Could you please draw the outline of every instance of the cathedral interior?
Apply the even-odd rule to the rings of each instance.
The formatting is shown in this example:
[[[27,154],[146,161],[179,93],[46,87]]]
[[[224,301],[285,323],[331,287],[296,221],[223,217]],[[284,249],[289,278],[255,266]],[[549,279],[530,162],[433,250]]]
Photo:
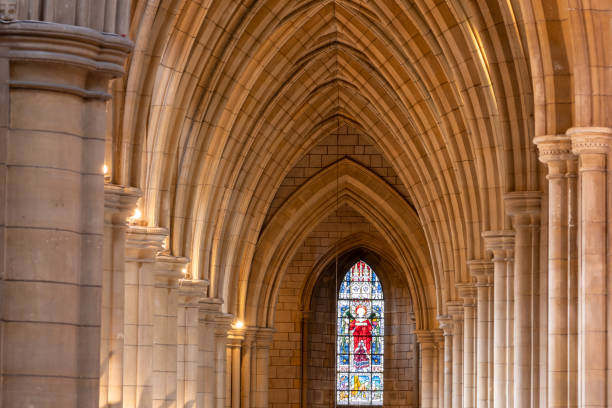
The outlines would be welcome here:
[[[458,408],[612,407],[612,4],[610,0],[0,0],[0,408],[290,408],[356,406]]]

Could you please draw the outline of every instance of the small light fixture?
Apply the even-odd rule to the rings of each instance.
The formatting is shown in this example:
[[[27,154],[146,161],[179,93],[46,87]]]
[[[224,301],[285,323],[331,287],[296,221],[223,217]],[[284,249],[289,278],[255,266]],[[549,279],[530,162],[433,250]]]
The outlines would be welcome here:
[[[141,209],[137,208],[134,211],[133,215],[127,219],[130,224],[137,224],[140,219],[141,219],[142,215]]]
[[[109,168],[107,164],[103,164],[102,171],[105,182],[110,182],[111,178],[111,176],[109,172]]]
[[[188,269],[185,267],[184,269],[183,267],[181,271],[184,277],[183,279],[186,280],[192,280],[192,276]]]
[[[244,326],[244,322],[238,319],[233,323],[232,327],[235,329],[242,329]]]

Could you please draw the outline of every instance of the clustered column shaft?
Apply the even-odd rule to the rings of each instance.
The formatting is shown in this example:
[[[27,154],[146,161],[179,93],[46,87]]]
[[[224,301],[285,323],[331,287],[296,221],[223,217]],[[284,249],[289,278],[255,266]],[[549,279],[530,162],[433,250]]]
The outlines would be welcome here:
[[[578,375],[578,407],[606,407],[612,405],[612,317],[612,262],[608,262],[612,246],[612,224],[610,217],[612,210],[612,200],[610,196],[610,189],[612,166],[610,162],[610,156],[612,144],[612,128],[571,128],[567,133],[571,139],[573,153],[579,156],[578,175],[579,231],[578,242],[579,250],[578,303],[579,307],[578,326],[578,360],[580,361]]]
[[[463,299],[462,310],[458,301],[447,301],[444,314],[438,317],[445,338],[436,352],[434,331],[422,331],[417,338],[421,344],[422,406],[501,407],[606,407],[612,405],[612,351],[610,345],[612,326],[612,287],[610,254],[612,250],[611,228],[612,201],[610,197],[612,128],[571,128],[566,135],[536,137],[540,160],[548,166],[547,211],[541,211],[541,192],[525,191],[509,193],[503,197],[513,230],[483,232],[485,246],[493,261],[477,260],[467,262],[473,282],[457,284],[457,298]],[[547,215],[544,232],[547,240],[548,256],[546,270],[539,261],[541,245],[539,225],[542,212]],[[457,370],[462,370],[462,383],[459,388]],[[471,308],[470,299],[476,299]],[[460,354],[459,340],[463,349]]]
[[[0,328],[0,377],[2,405],[8,407],[97,407],[99,403],[101,304],[103,265],[102,251],[104,236],[104,195],[102,170],[106,127],[106,104],[109,79],[123,74],[123,65],[132,46],[126,39],[79,27],[30,21],[1,22],[0,27],[0,156],[0,190],[3,204],[0,219],[2,238],[2,304]]]
[[[494,286],[493,285],[494,293],[493,298],[494,308],[494,331],[493,335],[494,353],[494,373],[493,377],[494,391],[494,408],[506,408],[508,399],[508,368],[509,366],[508,355],[508,264],[514,245],[514,231],[493,231],[483,233],[487,250],[491,252],[493,256],[494,272],[493,276]]]
[[[573,168],[572,164],[576,159],[571,150],[571,139],[565,135],[537,137],[535,141],[538,145],[541,161],[547,164],[548,168],[548,262],[548,397],[548,406],[555,407],[576,406],[571,404],[570,395],[576,395],[575,383],[570,384],[570,359],[577,356],[571,352],[570,341],[571,332],[569,319],[574,301],[569,296],[572,279],[568,273],[571,269],[569,255],[572,249],[567,246],[576,241],[570,239],[569,220],[569,211],[572,198],[569,187],[568,176]]]

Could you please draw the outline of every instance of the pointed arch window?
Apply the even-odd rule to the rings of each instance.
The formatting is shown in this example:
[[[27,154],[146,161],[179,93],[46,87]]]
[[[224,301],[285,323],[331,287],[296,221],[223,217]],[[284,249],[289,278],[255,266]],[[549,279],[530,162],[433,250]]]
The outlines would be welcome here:
[[[337,372],[336,385],[337,405],[383,405],[384,331],[384,300],[382,286],[376,274],[368,264],[360,260],[351,267],[344,277],[340,286],[337,303]]]

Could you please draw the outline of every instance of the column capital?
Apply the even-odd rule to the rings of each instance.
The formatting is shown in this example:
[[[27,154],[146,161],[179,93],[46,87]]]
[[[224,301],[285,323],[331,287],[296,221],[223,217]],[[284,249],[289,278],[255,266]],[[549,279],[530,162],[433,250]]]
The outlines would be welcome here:
[[[434,329],[432,330],[431,330],[433,337],[434,342],[437,344],[442,343],[444,340],[444,333],[442,329]]]
[[[177,288],[179,281],[184,275],[182,271],[189,262],[189,259],[184,257],[179,257],[162,254],[158,254],[155,259],[156,263],[154,268],[155,274],[156,286],[160,287]]]
[[[137,262],[155,262],[157,254],[163,250],[164,243],[168,235],[168,230],[165,228],[131,225],[127,228],[126,237],[126,261]]]
[[[275,328],[261,327],[257,330],[255,337],[257,348],[271,348],[274,336],[277,330]]]
[[[476,285],[472,282],[467,282],[465,283],[458,283],[455,285],[458,291],[458,295],[463,301],[463,307],[471,307],[475,306],[477,294]]]
[[[250,326],[252,327],[246,327],[242,329],[241,329],[243,340],[243,345],[250,347],[252,343],[254,343],[256,339],[256,335],[259,329],[258,327],[254,327]],[[232,335],[236,329],[232,329],[229,334]]]
[[[72,94],[87,99],[109,100],[111,96],[108,90],[107,80],[124,75],[124,63],[134,44],[128,39],[119,35],[100,32],[90,28],[80,26],[36,21],[16,20],[0,24],[0,48],[8,49],[7,55],[12,63],[39,64],[56,71],[69,69],[65,77],[74,76],[67,81],[51,79],[57,77],[41,70],[15,70],[15,75],[7,82],[12,89],[34,89]],[[90,81],[78,81],[78,75],[74,74],[78,69],[93,76]]]
[[[231,327],[227,334],[228,344],[231,347],[241,347],[247,336],[247,328],[243,327],[241,328],[237,328]],[[250,336],[254,333],[250,332],[249,335],[249,339],[250,341]]]
[[[228,334],[231,328],[234,317],[232,314],[224,313],[221,312],[216,315],[215,320],[215,336],[223,340],[227,340]]]
[[[447,302],[447,311],[453,320],[453,322],[458,322],[463,320],[464,314],[464,302],[461,300],[455,300]]]
[[[566,135],[563,134],[559,135],[548,135],[536,137],[532,140],[537,146],[539,153],[539,160],[544,163],[549,164],[555,162],[564,162],[570,160],[575,160],[576,156],[572,152],[572,147],[571,138]]]
[[[511,216],[529,215],[530,216],[539,216],[541,209],[541,204],[542,192],[538,191],[516,191],[504,194],[504,200],[507,214]]]
[[[476,280],[475,286],[489,286],[492,284],[493,274],[493,263],[489,260],[471,260],[467,262],[469,270],[471,274]]]
[[[514,230],[501,230],[497,231],[486,231],[481,234],[484,240],[486,250],[493,255],[494,261],[499,260],[506,259],[514,248],[515,234]]]
[[[136,206],[137,201],[143,193],[138,188],[131,187],[107,183],[104,186],[104,200],[105,222],[108,224],[123,226],[127,226],[127,217],[132,214]]]
[[[418,330],[416,331],[415,332],[416,338],[418,343],[422,345],[425,344],[433,344],[435,343],[435,339],[434,332],[430,330]]]
[[[217,317],[221,314],[220,309],[223,302],[221,299],[218,298],[202,297],[198,299],[199,311],[199,321],[202,323],[208,323],[212,324],[217,322]]]
[[[196,307],[200,308],[200,301],[205,295],[209,282],[206,280],[199,280],[179,279],[178,296],[179,294],[179,303],[185,306]]]
[[[453,331],[453,325],[454,325],[453,321],[452,316],[448,315],[440,315],[437,317],[437,321],[438,320],[444,336],[452,335]]]
[[[612,146],[612,128],[604,127],[575,127],[567,130],[566,133],[571,139],[573,153],[577,155],[586,154],[605,154],[609,153]]]

